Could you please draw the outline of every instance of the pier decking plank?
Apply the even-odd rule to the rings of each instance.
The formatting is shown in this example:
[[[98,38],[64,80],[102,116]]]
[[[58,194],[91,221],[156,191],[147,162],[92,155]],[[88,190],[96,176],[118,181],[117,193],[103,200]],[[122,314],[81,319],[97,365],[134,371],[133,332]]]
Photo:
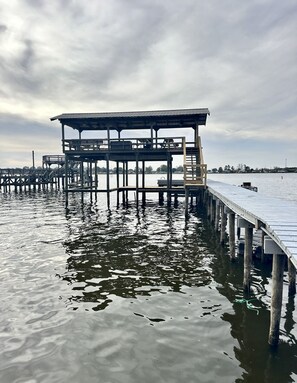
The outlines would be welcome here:
[[[253,224],[257,227],[264,225],[265,231],[278,245],[293,263],[297,268],[297,204],[292,201],[285,200],[278,198],[268,197],[240,187],[212,180],[208,180],[207,185],[210,192],[217,197],[229,208],[237,214]]]

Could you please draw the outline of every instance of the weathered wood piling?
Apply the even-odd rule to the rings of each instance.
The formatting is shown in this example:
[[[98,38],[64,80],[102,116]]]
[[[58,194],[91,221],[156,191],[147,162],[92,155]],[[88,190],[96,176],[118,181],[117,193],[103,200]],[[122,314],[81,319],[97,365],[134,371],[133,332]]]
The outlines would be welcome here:
[[[273,258],[272,267],[272,291],[270,317],[270,327],[268,337],[268,344],[274,347],[278,345],[279,339],[284,278],[283,278],[286,261],[288,265],[288,293],[290,297],[294,297],[296,293],[297,240],[297,207],[289,201],[277,200],[259,195],[252,191],[214,181],[208,181],[207,196],[204,200],[208,202],[209,198],[216,201],[215,205],[207,203],[208,215],[211,222],[211,209],[215,208],[214,230],[220,229],[220,243],[224,246],[226,235],[226,212],[228,216],[228,232],[230,260],[234,260],[236,255],[235,244],[235,232],[237,231],[239,240],[241,236],[241,230],[244,230],[244,252],[243,289],[247,297],[251,293],[253,248],[253,235],[255,230],[261,230],[262,247],[261,258],[263,262],[266,254],[271,254]],[[237,229],[236,226],[236,215],[237,217]]]

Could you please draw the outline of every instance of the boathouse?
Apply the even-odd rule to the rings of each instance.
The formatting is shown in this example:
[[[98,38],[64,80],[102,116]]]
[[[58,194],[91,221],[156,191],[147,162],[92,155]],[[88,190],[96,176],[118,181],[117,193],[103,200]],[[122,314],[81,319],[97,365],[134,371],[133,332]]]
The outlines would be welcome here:
[[[144,203],[146,192],[158,192],[160,199],[165,194],[170,205],[172,195],[184,194],[186,198],[200,188],[206,186],[206,179],[207,169],[203,159],[201,141],[199,134],[199,125],[205,125],[210,110],[205,109],[192,109],[103,113],[84,113],[62,114],[51,118],[52,121],[59,120],[62,126],[62,148],[65,155],[65,173],[69,174],[69,169],[74,167],[78,168],[77,176],[70,179],[66,176],[65,189],[66,195],[70,192],[87,192],[91,193],[106,192],[108,207],[110,203],[110,192],[117,191],[117,199],[119,203],[119,194],[122,193],[123,203],[128,200],[128,192],[133,190],[138,205],[140,192]],[[164,161],[167,166],[167,174],[165,183],[157,185],[153,188],[146,185],[145,174],[146,163],[155,161]],[[182,185],[175,185],[172,179],[172,164],[174,156],[181,156],[184,170]],[[105,163],[106,171],[106,180],[102,189],[98,177],[98,164],[101,160]],[[129,163],[135,163],[135,185],[129,185],[128,175]],[[110,178],[112,162],[116,164],[116,187],[111,186]],[[186,129],[193,129],[190,140],[182,132]],[[180,134],[172,136],[172,129],[179,129]],[[77,133],[77,137],[73,138],[73,130]],[[72,135],[69,139],[69,127]]]

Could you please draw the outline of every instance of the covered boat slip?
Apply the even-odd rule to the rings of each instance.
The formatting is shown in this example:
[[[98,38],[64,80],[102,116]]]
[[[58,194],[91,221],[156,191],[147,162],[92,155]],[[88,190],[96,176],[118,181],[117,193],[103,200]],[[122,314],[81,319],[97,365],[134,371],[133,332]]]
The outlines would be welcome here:
[[[62,126],[62,146],[65,157],[65,170],[67,174],[72,165],[80,169],[71,181],[66,176],[65,192],[98,192],[103,191],[107,193],[107,200],[109,205],[109,194],[113,189],[123,193],[123,200],[127,198],[129,190],[135,190],[138,203],[138,192],[158,192],[160,187],[161,192],[166,192],[170,202],[171,194],[174,187],[172,178],[173,168],[173,156],[180,156],[184,171],[183,177],[184,181],[180,192],[187,195],[187,187],[190,186],[189,193],[206,185],[206,166],[203,160],[202,149],[198,126],[206,124],[206,120],[209,113],[208,109],[183,109],[179,110],[144,111],[136,112],[90,113],[61,114],[50,119],[60,121]],[[166,184],[152,188],[146,188],[145,172],[146,162],[164,161],[167,167]],[[104,161],[106,169],[106,190],[98,187],[98,161]],[[129,161],[135,164],[135,187],[128,184]],[[111,162],[115,162],[117,179],[116,188],[112,189],[110,185]],[[69,127],[77,131],[78,138],[68,138],[66,134]],[[186,133],[188,128],[192,129],[192,137],[189,141]],[[94,137],[89,137],[90,131]],[[178,129],[175,136],[174,129]]]

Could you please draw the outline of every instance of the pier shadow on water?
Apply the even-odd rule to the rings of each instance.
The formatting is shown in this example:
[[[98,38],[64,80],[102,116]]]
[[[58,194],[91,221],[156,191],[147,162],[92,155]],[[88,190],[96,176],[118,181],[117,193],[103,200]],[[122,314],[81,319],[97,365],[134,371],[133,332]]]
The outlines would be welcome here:
[[[69,238],[63,243],[69,256],[67,263],[67,273],[61,277],[73,285],[74,294],[71,298],[71,308],[75,310],[79,308],[78,302],[93,302],[91,309],[95,311],[103,309],[112,301],[108,297],[112,294],[125,298],[136,298],[140,296],[148,296],[153,292],[162,292],[166,291],[181,292],[183,286],[205,286],[211,282],[211,271],[207,266],[211,260],[211,254],[204,254],[205,246],[198,234],[203,228],[199,220],[195,219],[197,225],[187,228],[184,219],[182,210],[168,209],[153,205],[136,211],[135,207],[109,212],[104,218],[91,206],[87,206],[80,212],[71,213],[68,217],[69,229]],[[77,219],[78,214],[81,220],[79,225]],[[73,227],[73,218],[75,222]]]
[[[208,349],[214,354],[219,348],[220,356],[213,359],[208,355],[197,354],[199,347],[189,344],[190,363],[189,373],[181,374],[185,378],[170,381],[212,381],[212,377],[221,378],[221,382],[292,382],[297,376],[297,345],[293,334],[295,329],[294,312],[294,300],[289,300],[284,307],[281,331],[281,342],[277,350],[270,349],[267,344],[269,324],[270,284],[271,269],[269,265],[254,264],[251,298],[255,309],[251,310],[244,304],[235,301],[243,296],[242,286],[243,262],[240,257],[233,264],[229,261],[227,248],[220,247],[218,237],[203,215],[193,210],[189,221],[185,221],[183,205],[173,208],[160,207],[153,202],[138,210],[134,207],[103,211],[94,203],[73,206],[66,213],[68,236],[63,245],[68,256],[65,274],[58,275],[69,287],[71,294],[64,299],[68,310],[80,312],[101,312],[116,304],[121,298],[136,308],[130,309],[135,317],[151,326],[161,326],[163,322],[167,323],[168,328],[173,327],[174,319],[182,317],[183,321],[190,319],[197,328],[197,344],[202,340],[201,351]],[[162,294],[164,307],[157,305],[157,310],[151,307]],[[177,349],[172,357],[179,360],[181,349]],[[213,373],[203,371],[204,364],[213,369]],[[170,379],[171,373],[167,371],[166,377]],[[187,327],[178,321],[175,326],[179,325]],[[177,327],[172,330],[178,332]]]

